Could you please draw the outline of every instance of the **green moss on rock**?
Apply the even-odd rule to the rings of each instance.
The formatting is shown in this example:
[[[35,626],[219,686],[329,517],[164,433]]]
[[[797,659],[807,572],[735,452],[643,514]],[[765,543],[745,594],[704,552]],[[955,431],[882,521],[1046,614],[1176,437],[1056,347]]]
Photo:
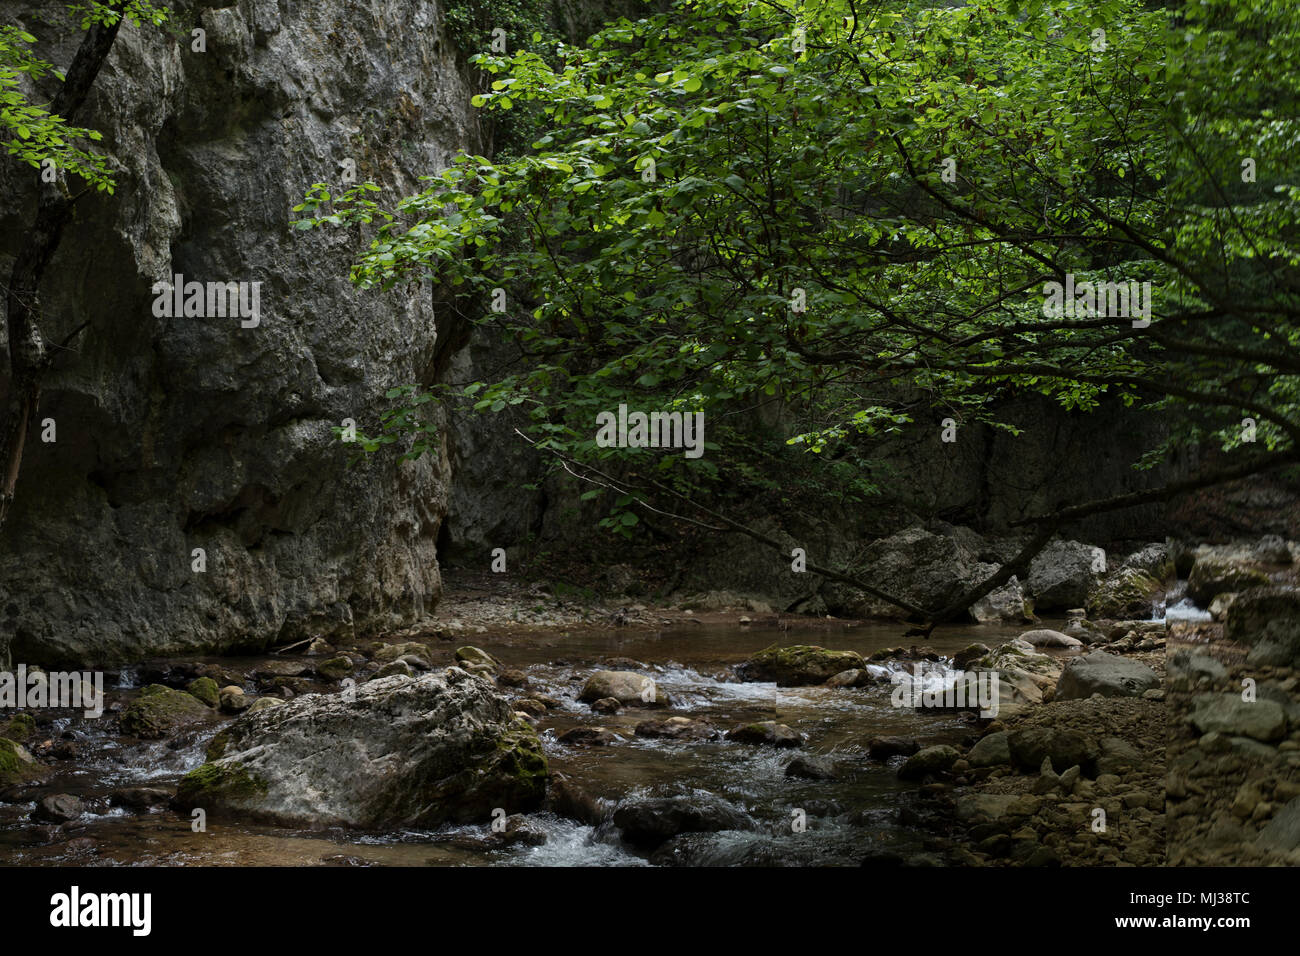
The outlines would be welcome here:
[[[316,671],[319,676],[328,680],[337,681],[352,673],[353,665],[350,659],[340,656],[323,661],[316,665]]]
[[[267,792],[267,785],[253,776],[241,765],[236,763],[224,764],[210,761],[183,776],[176,796],[182,806],[193,807],[219,806],[227,803],[261,799]]]
[[[207,706],[215,708],[219,705],[219,687],[216,681],[209,677],[200,677],[190,683],[187,688],[188,692]]]
[[[224,756],[229,744],[230,736],[228,732],[223,730],[215,735],[209,743],[205,751],[205,759],[210,762],[215,761]]]
[[[1089,617],[1095,619],[1114,619],[1145,618],[1149,617],[1155,602],[1165,589],[1164,584],[1146,572],[1125,567],[1103,583],[1090,597],[1087,607]]]
[[[861,655],[853,651],[835,651],[812,645],[798,645],[783,647],[773,645],[763,650],[737,667],[737,675],[744,681],[774,681],[780,686],[803,686],[823,683],[831,677],[846,670],[862,668],[865,663]]]
[[[16,714],[8,721],[7,725],[0,727],[0,737],[6,738],[12,741],[25,741],[35,733],[36,728],[34,718],[28,714]]]
[[[210,712],[205,705],[189,693],[179,691],[157,684],[145,686],[137,698],[128,705],[121,719],[121,726],[124,733],[146,739],[159,739],[167,736],[186,724],[208,716]]]
[[[539,738],[534,728],[525,721],[516,719],[497,740],[498,759],[497,764],[499,770],[511,779],[518,803],[514,809],[521,809],[537,805],[544,799],[547,781],[549,777],[549,767]]]
[[[41,769],[20,744],[12,740],[0,737],[0,786],[7,786],[36,778],[41,775]]]

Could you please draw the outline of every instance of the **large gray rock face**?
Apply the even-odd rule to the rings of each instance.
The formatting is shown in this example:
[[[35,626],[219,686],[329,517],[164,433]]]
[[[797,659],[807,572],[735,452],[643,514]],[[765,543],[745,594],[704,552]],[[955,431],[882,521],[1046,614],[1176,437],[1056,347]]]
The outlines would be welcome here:
[[[345,694],[306,695],[269,709],[244,716],[215,739],[208,755],[214,758],[183,778],[177,797],[182,805],[289,826],[380,828],[400,825],[431,826],[448,821],[489,823],[497,807],[509,813],[536,808],[545,796],[547,764],[535,731],[513,715],[510,704],[489,682],[453,667],[443,673],[411,678],[397,676],[370,681],[357,688],[352,702]]]
[[[57,422],[57,442],[30,441],[13,513],[0,538],[0,657],[37,663],[102,661],[185,651],[253,649],[315,633],[327,635],[408,624],[435,604],[441,590],[435,544],[446,505],[446,455],[400,465],[392,453],[349,469],[350,450],[330,433],[348,417],[373,433],[389,386],[429,378],[438,331],[429,286],[412,284],[384,293],[354,290],[346,276],[359,242],[355,230],[294,232],[292,208],[315,181],[339,184],[344,161],[385,188],[378,201],[390,204],[477,140],[466,83],[439,31],[439,4],[407,0],[284,2],[241,0],[217,5],[173,4],[178,26],[205,28],[207,52],[198,53],[159,30],[124,27],[78,124],[100,128],[120,185],[115,196],[83,198],[42,288],[49,338],[58,341],[84,320],[90,324],[48,377],[40,414]],[[198,281],[260,281],[260,324],[245,329],[238,318],[156,318],[152,285],[178,273]],[[0,162],[0,274],[6,275],[34,208],[33,170]],[[66,66],[82,35],[40,3],[6,1],[4,21],[22,24],[45,41],[39,52]],[[206,550],[206,572],[190,569],[195,548]]]

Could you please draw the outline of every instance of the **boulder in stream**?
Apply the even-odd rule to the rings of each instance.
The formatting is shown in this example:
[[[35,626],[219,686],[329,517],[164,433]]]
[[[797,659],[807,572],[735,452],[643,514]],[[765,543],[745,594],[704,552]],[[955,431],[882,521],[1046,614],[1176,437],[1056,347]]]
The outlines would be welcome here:
[[[865,663],[861,655],[853,651],[835,651],[812,645],[796,645],[784,647],[772,645],[734,668],[738,678],[745,682],[762,682],[773,681],[779,686],[789,687],[821,684],[848,670],[862,669]]]
[[[613,814],[613,823],[621,829],[624,840],[638,847],[653,849],[678,834],[754,829],[753,821],[744,813],[720,798],[709,794],[663,798],[641,798],[625,801],[616,808]]]
[[[209,708],[192,694],[157,684],[152,684],[143,688],[138,696],[128,704],[120,720],[122,731],[129,735],[146,739],[162,739],[187,726],[210,719],[212,713]]]
[[[282,706],[243,716],[214,740],[206,763],[182,778],[177,804],[286,826],[382,828],[396,826],[434,826],[446,822],[488,822],[497,807],[511,813],[535,808],[544,798],[548,765],[534,729],[514,716],[510,703],[487,681],[455,668],[414,678],[395,676],[360,684],[353,699],[341,694],[300,696]]]
[[[616,671],[602,670],[596,672],[588,679],[579,696],[579,701],[591,703],[611,697],[624,706],[665,707],[671,704],[670,698],[657,685],[653,678],[631,671]]]

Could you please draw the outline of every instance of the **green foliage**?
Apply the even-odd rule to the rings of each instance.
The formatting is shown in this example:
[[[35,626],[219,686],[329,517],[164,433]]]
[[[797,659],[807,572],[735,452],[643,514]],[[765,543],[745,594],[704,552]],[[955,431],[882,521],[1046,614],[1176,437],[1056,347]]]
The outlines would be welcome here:
[[[367,435],[358,426],[353,437],[345,427],[336,426],[331,430],[342,441],[350,445],[355,444],[359,451],[349,463],[352,464],[388,445],[402,443],[405,447],[401,460],[416,460],[428,452],[438,453],[438,426],[430,416],[437,400],[433,390],[423,390],[419,385],[405,384],[387,390],[384,397],[396,403],[381,413],[379,418],[380,430],[376,436]]]
[[[849,461],[860,437],[893,434],[939,416],[1000,426],[996,409],[1009,393],[1038,392],[1070,410],[1092,411],[1106,397],[1181,411],[1172,442],[1213,438],[1229,454],[1240,441],[1243,415],[1259,421],[1259,448],[1294,450],[1300,438],[1300,326],[1296,321],[1299,10],[1277,0],[1207,0],[1172,11],[1133,0],[946,5],[896,0],[867,7],[841,0],[816,5],[680,0],[669,13],[618,21],[553,63],[527,48],[474,60],[495,79],[473,102],[490,114],[531,108],[543,122],[530,153],[496,158],[465,155],[386,214],[346,196],[312,221],[378,225],[351,278],[365,288],[435,274],[465,309],[527,357],[496,379],[466,389],[480,411],[523,407],[537,442],[585,462],[620,461],[683,487],[732,484],[747,464],[730,443],[726,462],[628,450],[595,447],[593,417],[626,401],[631,407],[704,409],[712,424],[742,409],[780,404],[800,422],[783,440],[829,461]],[[1069,274],[1078,282],[1151,282],[1154,299],[1149,327],[1117,314],[1046,315],[1044,286]],[[484,306],[495,287],[512,291],[505,315]],[[617,503],[605,525],[624,534],[633,529]],[[1242,181],[1242,158],[1255,157],[1260,180]],[[876,490],[869,474],[855,492]]]
[[[38,39],[29,32],[10,25],[0,25],[0,136],[6,139],[5,147],[9,155],[39,170],[44,160],[52,160],[57,168],[75,174],[100,191],[113,194],[114,181],[105,156],[88,150],[87,145],[103,138],[98,131],[70,125],[65,118],[49,112],[48,106],[31,102],[23,89],[23,80],[36,81],[50,75],[63,81],[63,74],[31,50]],[[166,8],[154,5],[150,0],[135,0],[124,5],[99,2],[68,4],[69,11],[80,19],[82,29],[88,29],[92,24],[111,25],[125,16],[132,24],[164,25],[168,15]]]

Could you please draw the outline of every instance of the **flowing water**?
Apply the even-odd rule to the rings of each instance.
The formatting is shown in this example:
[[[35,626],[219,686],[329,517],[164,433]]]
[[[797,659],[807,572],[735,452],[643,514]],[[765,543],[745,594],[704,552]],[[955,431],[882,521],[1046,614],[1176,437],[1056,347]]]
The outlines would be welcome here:
[[[659,632],[624,629],[568,635],[544,632],[474,642],[529,679],[529,692],[562,700],[538,725],[552,768],[609,805],[626,796],[712,793],[748,813],[757,829],[691,837],[687,852],[692,863],[855,864],[874,849],[905,853],[918,848],[920,838],[896,821],[915,796],[915,788],[897,780],[895,767],[867,759],[866,744],[872,736],[914,736],[923,745],[960,741],[972,733],[966,714],[894,708],[888,683],[860,689],[778,688],[772,683],[736,683],[728,669],[770,644],[810,643],[867,654],[909,642],[900,625],[867,625],[800,634],[796,627],[786,631],[684,625]],[[142,813],[108,806],[111,792],[129,786],[174,787],[181,775],[202,763],[205,745],[220,725],[165,741],[137,743],[106,731],[110,722],[65,718],[40,731],[41,738],[71,732],[79,752],[39,792],[67,792],[81,797],[87,808],[79,820],[59,827],[29,821],[35,803],[0,804],[0,862],[11,864],[135,865],[647,865],[648,855],[625,846],[610,823],[593,828],[543,812],[529,817],[548,835],[544,846],[489,849],[484,840],[487,826],[377,832],[299,831],[210,820],[205,832],[193,832],[190,817],[164,808]],[[676,741],[636,737],[633,727],[649,715],[706,718],[722,731],[750,721],[776,719],[805,735],[805,747],[797,751],[718,741]],[[637,660],[674,702],[668,711],[625,710],[617,715],[597,715],[575,698],[588,675],[602,666],[631,666],[612,658]],[[926,645],[947,658],[975,640],[993,647],[1026,628],[967,626],[936,629]],[[839,779],[828,782],[786,778],[785,768],[795,753],[829,755],[838,763]],[[556,740],[571,727],[600,725],[621,739],[605,747],[569,747]],[[436,659],[450,662],[452,645],[433,643]],[[259,661],[222,659],[223,666],[235,671]],[[118,686],[131,687],[136,677],[124,671]]]

